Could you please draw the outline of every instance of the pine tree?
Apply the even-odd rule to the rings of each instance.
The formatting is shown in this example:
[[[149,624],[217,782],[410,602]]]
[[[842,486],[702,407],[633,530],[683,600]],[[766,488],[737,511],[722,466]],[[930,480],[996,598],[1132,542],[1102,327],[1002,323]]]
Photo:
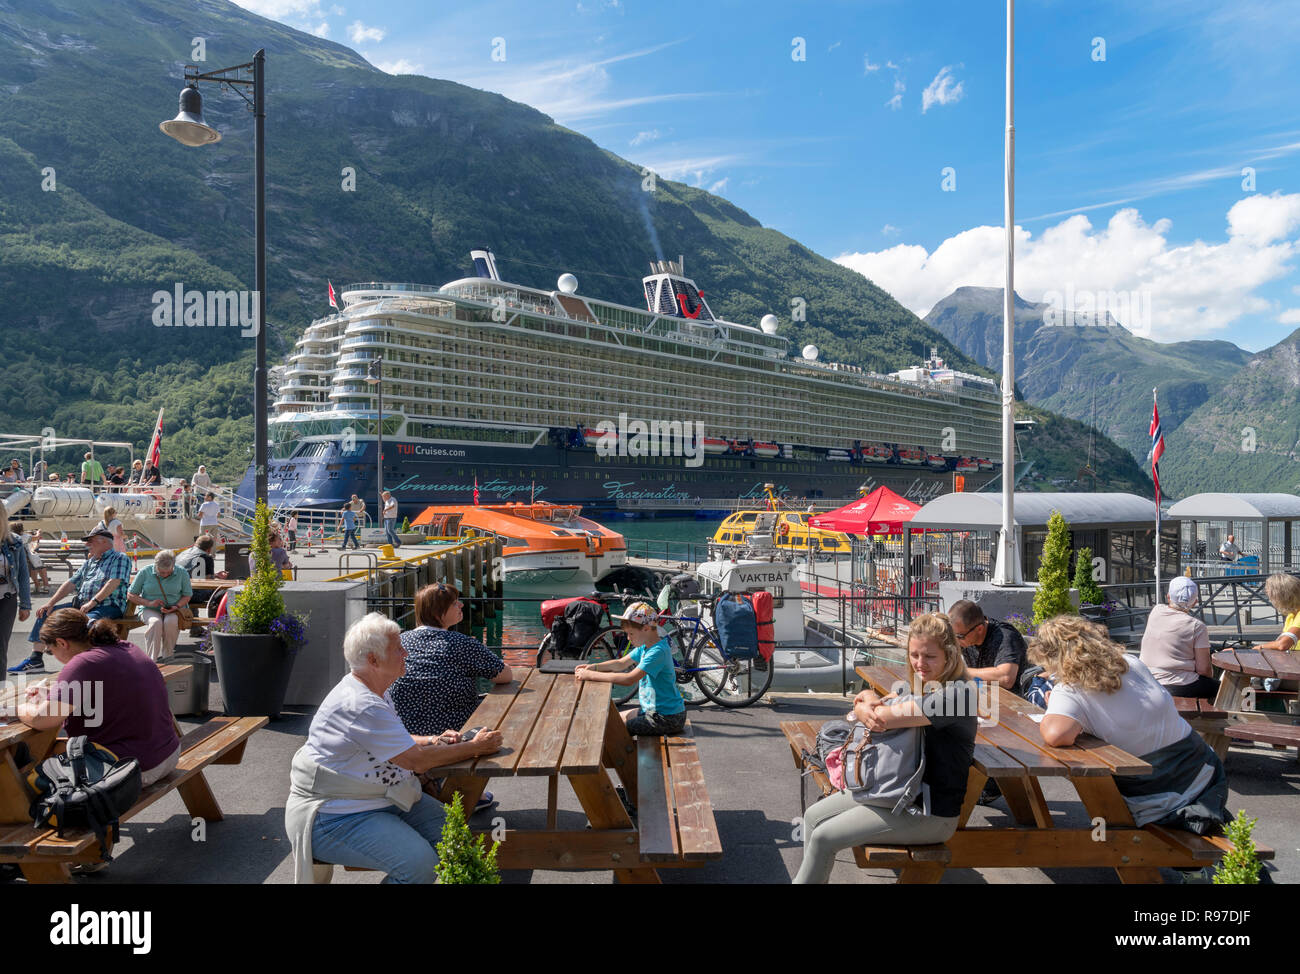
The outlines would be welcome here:
[[[1212,884],[1259,884],[1261,865],[1256,854],[1256,848],[1252,838],[1253,829],[1258,820],[1254,818],[1248,818],[1243,810],[1239,810],[1237,817],[1225,827],[1226,836],[1233,844],[1233,851],[1225,855],[1216,867],[1212,880]]]
[[[1083,547],[1075,553],[1076,563],[1074,578],[1074,587],[1080,592],[1080,605],[1101,605],[1105,603],[1105,596],[1100,587],[1094,579],[1092,571],[1093,552],[1091,548]]]
[[[1048,523],[1048,531],[1042,552],[1038,576],[1039,586],[1033,601],[1033,623],[1036,627],[1049,618],[1075,612],[1070,597],[1069,559],[1070,553],[1069,528],[1060,511],[1053,511]]]
[[[236,596],[230,611],[233,632],[245,634],[265,634],[270,632],[271,623],[285,613],[285,605],[280,590],[283,580],[282,574],[271,559],[269,544],[270,528],[270,510],[264,501],[259,500],[254,514],[252,540],[250,552],[256,565],[248,580]]]
[[[442,838],[437,845],[439,861],[435,868],[440,884],[499,884],[500,877],[496,862],[496,854],[499,843],[494,842],[489,850],[484,850],[485,840],[483,834],[475,837],[468,827],[460,793],[455,791],[452,803],[447,806]]]

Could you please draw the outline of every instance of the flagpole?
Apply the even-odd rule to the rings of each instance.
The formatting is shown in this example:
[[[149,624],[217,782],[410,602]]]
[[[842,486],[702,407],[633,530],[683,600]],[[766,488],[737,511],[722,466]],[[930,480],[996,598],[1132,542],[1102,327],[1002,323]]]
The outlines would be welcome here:
[[[1154,451],[1155,447],[1153,442],[1153,471],[1155,475],[1156,524],[1154,541],[1155,555],[1155,600],[1153,604],[1158,605],[1162,603],[1161,588],[1161,501],[1157,467],[1158,463],[1158,457]],[[1158,417],[1158,387],[1153,387],[1153,417]]]

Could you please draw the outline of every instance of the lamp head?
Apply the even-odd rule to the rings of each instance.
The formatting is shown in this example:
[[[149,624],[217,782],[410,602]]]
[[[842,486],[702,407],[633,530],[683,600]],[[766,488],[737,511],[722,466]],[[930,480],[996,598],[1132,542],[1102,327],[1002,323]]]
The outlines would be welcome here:
[[[202,112],[202,97],[196,86],[191,84],[183,88],[179,97],[179,110],[177,116],[173,119],[160,123],[160,130],[184,145],[197,146],[221,141],[221,133],[204,122]]]

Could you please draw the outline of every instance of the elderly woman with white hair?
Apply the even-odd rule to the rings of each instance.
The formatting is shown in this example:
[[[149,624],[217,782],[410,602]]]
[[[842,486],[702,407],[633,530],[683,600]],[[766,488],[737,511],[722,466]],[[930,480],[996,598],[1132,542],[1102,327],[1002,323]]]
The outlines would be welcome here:
[[[1169,582],[1167,604],[1154,606],[1150,614],[1142,638],[1140,658],[1155,679],[1174,697],[1214,698],[1220,682],[1213,678],[1210,637],[1205,623],[1191,614],[1199,596],[1198,586],[1191,578],[1176,576]]]
[[[174,651],[178,640],[180,627],[180,610],[187,607],[193,595],[191,581],[185,569],[177,566],[175,556],[171,551],[163,550],[156,555],[153,564],[140,569],[136,574],[128,591],[127,600],[138,608],[139,614],[146,627],[143,640],[145,652],[154,661],[170,656]]]
[[[386,693],[404,672],[406,655],[397,624],[378,613],[370,613],[350,628],[344,639],[344,655],[350,670],[322,702],[310,725],[307,741],[296,753],[291,764],[291,789],[285,812],[286,826],[293,850],[296,882],[328,881],[329,866],[314,872],[312,861],[382,870],[388,883],[433,883],[444,812],[441,803],[423,793],[418,776],[429,770],[500,750],[501,732],[483,729],[471,740],[462,742],[458,731],[450,730],[438,736],[413,736],[407,732]]]

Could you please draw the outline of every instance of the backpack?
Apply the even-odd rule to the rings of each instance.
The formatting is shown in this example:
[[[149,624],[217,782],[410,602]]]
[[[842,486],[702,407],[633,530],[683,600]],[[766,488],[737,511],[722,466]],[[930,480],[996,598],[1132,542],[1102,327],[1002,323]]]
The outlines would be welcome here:
[[[44,760],[29,773],[28,781],[36,795],[28,810],[36,827],[55,826],[61,839],[67,829],[89,829],[99,841],[102,861],[111,861],[108,829],[116,827],[120,816],[134,805],[142,790],[139,759],[119,760],[112,751],[91,742],[85,735],[68,739],[65,752]]]
[[[751,604],[741,594],[729,595],[717,602],[714,608],[714,620],[724,655],[732,659],[749,660],[759,655],[759,644],[756,614]]]
[[[745,595],[755,612],[757,628],[758,651],[763,660],[770,661],[773,655],[775,646],[773,614],[773,598],[771,593],[766,591],[758,591]]]
[[[923,780],[925,767],[923,727],[898,728],[881,732],[871,732],[860,721],[832,720],[823,724],[817,734],[815,754],[802,750],[804,777],[818,770],[826,774],[838,790],[850,792],[859,803],[889,808],[894,815],[902,814],[914,806],[918,798],[923,796]]]
[[[567,598],[547,601],[542,606],[542,621],[548,624],[552,638],[552,657],[578,657],[601,626],[605,608],[600,602],[584,598]]]

